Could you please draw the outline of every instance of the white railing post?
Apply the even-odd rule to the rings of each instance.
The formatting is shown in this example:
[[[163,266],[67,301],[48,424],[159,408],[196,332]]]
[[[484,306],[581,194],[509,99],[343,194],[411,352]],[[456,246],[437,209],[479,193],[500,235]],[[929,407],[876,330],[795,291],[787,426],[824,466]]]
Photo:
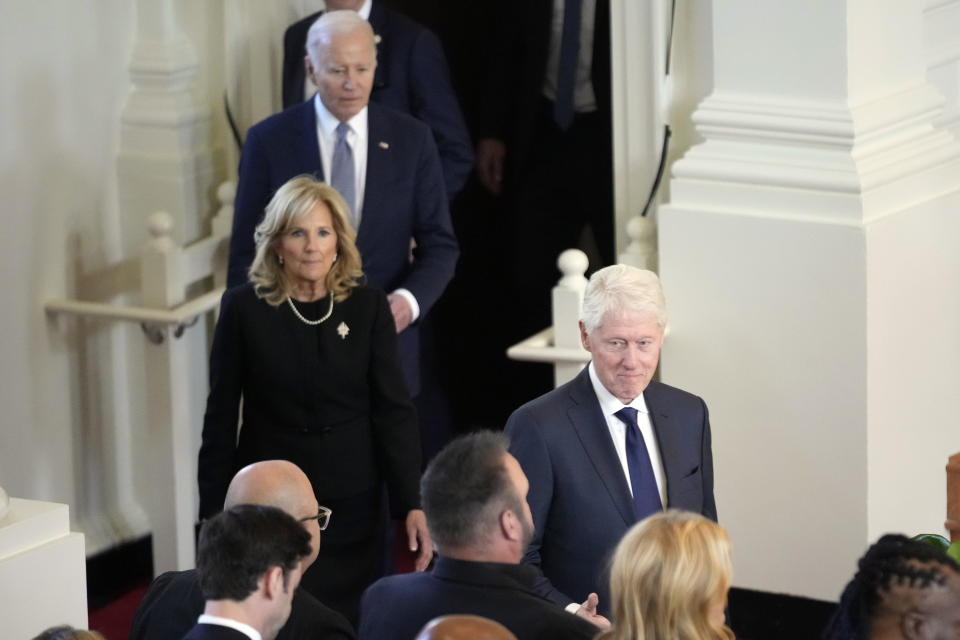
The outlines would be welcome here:
[[[618,257],[619,263],[657,272],[657,263],[658,259],[656,239],[656,224],[652,218],[637,215],[628,220],[626,227],[626,232],[629,239],[628,245]]]
[[[583,296],[587,281],[584,275],[589,264],[586,254],[578,249],[569,249],[562,252],[558,258],[557,265],[563,275],[552,291],[552,314],[554,341],[554,347],[578,349],[581,345],[579,322]],[[560,385],[574,378],[583,367],[582,363],[557,361],[554,366],[555,387]]]
[[[195,484],[195,455],[192,434],[194,419],[190,412],[191,383],[188,346],[180,337],[184,327],[142,323],[150,342],[145,351],[148,421],[147,438],[150,455],[145,458],[153,466],[143,474],[152,480],[143,488],[151,524],[154,569],[155,575],[165,571],[190,569],[194,562],[194,531],[195,513],[193,492]],[[173,224],[170,215],[159,211],[150,217],[149,231],[151,237],[143,251],[141,266],[142,304],[147,307],[169,309],[184,302],[186,283],[182,280],[183,249],[172,240]]]

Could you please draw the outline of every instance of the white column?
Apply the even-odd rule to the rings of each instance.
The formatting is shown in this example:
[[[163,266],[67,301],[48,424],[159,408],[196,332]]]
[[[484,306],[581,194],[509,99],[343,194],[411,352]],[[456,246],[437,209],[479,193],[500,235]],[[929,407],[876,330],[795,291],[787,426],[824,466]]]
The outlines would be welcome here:
[[[955,407],[947,390],[960,386],[960,302],[960,257],[955,247],[960,231],[960,146],[937,122],[944,100],[925,77],[921,0],[786,0],[774,3],[728,0],[713,3],[714,89],[693,115],[703,140],[674,165],[670,204],[660,207],[660,264],[671,317],[671,334],[663,350],[662,380],[703,395],[712,411],[718,514],[734,539],[736,586],[835,600],[869,541],[888,531],[942,531],[945,502],[942,460],[957,448]]]
[[[130,67],[132,88],[121,115],[121,146],[118,157],[119,192],[124,234],[124,245],[129,256],[135,254],[146,240],[145,220],[154,210],[163,209],[173,215],[176,240],[181,245],[205,235],[206,216],[211,209],[215,185],[213,154],[211,147],[209,107],[200,102],[197,84],[198,68],[194,47],[178,26],[174,0],[137,0],[137,27]]]

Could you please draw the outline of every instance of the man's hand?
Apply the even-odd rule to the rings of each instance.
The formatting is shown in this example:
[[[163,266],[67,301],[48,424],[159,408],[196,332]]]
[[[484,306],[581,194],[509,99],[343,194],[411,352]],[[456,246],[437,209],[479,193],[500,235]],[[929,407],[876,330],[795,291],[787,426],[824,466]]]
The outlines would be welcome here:
[[[387,297],[393,317],[395,322],[396,332],[399,333],[406,329],[412,322],[412,310],[407,300],[401,295],[394,293],[390,293]]]
[[[416,509],[409,512],[406,519],[405,525],[409,543],[409,548],[411,552],[418,552],[415,562],[415,567],[416,571],[423,571],[428,567],[433,555],[433,547],[426,522],[425,514],[422,510]]]
[[[597,593],[590,593],[585,601],[581,605],[577,611],[576,614],[603,630],[611,629],[611,623],[607,618],[597,613],[598,597]]]
[[[482,186],[495,195],[500,195],[502,191],[503,176],[506,151],[506,145],[502,140],[491,138],[483,138],[478,141],[476,155],[476,169],[478,179]]]

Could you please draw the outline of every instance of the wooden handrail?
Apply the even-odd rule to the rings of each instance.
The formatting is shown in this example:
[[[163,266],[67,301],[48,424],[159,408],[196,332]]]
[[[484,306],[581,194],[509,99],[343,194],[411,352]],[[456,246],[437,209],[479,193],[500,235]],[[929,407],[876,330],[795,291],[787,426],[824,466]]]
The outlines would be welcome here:
[[[947,518],[945,525],[950,534],[951,542],[960,539],[960,452],[949,457],[946,467],[947,485]]]

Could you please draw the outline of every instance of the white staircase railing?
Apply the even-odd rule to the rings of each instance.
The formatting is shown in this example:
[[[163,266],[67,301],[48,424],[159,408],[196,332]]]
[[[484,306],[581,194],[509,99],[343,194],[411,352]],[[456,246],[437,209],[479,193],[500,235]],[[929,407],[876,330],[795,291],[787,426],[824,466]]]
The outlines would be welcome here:
[[[144,500],[153,535],[154,573],[191,568],[194,562],[194,529],[196,510],[194,498],[196,454],[193,437],[198,428],[199,416],[191,415],[190,402],[197,379],[206,380],[206,372],[190,371],[190,348],[180,337],[204,315],[216,309],[224,288],[229,237],[232,221],[235,186],[227,181],[217,191],[220,207],[212,222],[212,235],[186,246],[180,246],[173,240],[173,219],[168,213],[156,212],[149,219],[150,238],[140,258],[140,306],[62,299],[48,300],[44,307],[49,314],[139,323],[149,343],[144,356],[147,384],[148,421],[146,443],[151,468],[142,471],[150,479]],[[197,283],[212,278],[211,290],[188,299],[188,294]]]

